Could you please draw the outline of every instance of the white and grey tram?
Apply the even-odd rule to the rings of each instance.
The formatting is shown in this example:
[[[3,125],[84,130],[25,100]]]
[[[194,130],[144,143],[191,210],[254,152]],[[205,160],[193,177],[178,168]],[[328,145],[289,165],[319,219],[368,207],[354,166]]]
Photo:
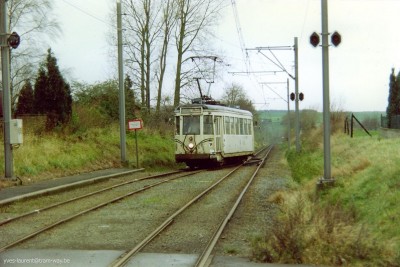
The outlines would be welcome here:
[[[253,117],[251,112],[244,110],[217,105],[207,104],[199,103],[201,104],[189,104],[179,106],[175,111],[175,123],[176,127],[175,140],[176,145],[175,156],[176,162],[183,162],[191,168],[209,166],[212,164],[222,164],[231,161],[244,159],[253,154],[254,150]]]

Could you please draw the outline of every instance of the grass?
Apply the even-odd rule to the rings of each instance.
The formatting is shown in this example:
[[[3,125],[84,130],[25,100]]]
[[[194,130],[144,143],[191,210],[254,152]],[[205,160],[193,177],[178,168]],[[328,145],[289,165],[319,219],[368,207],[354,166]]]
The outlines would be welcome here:
[[[322,191],[316,191],[316,181],[323,176],[323,167],[322,136],[316,138],[321,132],[317,129],[314,133],[310,134],[308,139],[302,141],[302,153],[291,151],[286,154],[292,173],[293,178],[298,185],[286,192],[280,192],[268,200],[280,206],[281,212],[264,241],[260,240],[253,245],[254,249],[253,254],[260,260],[272,262],[291,263],[302,263],[333,266],[343,265],[352,266],[400,266],[400,231],[397,223],[400,219],[399,193],[400,185],[400,159],[398,139],[382,139],[378,136],[358,135],[353,138],[343,134],[336,134],[331,139],[332,160],[331,158],[332,174],[336,181],[335,187]]]
[[[121,167],[119,135],[119,130],[118,125],[110,125],[103,128],[94,128],[79,132],[75,134],[68,135],[61,133],[51,133],[36,135],[33,133],[26,133],[24,136],[24,142],[20,147],[13,150],[14,174],[21,179],[25,183],[83,172],[114,167]],[[167,168],[175,165],[174,160],[174,146],[173,139],[147,129],[138,131],[139,166],[146,168]],[[136,165],[135,137],[133,133],[127,133],[127,156],[132,165]],[[0,160],[4,161],[3,146],[0,152]],[[3,164],[0,168],[0,172],[5,173]]]

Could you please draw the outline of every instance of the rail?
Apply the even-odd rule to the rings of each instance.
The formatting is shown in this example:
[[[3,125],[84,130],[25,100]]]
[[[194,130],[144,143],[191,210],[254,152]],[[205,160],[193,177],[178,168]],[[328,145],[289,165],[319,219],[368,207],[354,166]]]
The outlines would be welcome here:
[[[164,183],[170,182],[170,181],[189,176],[190,176],[198,173],[202,171],[195,171],[197,172],[192,172],[182,175],[168,179],[163,180],[146,186],[142,188],[128,193],[123,195],[101,203],[97,205],[87,209],[74,214],[66,218],[60,220],[42,228],[19,239],[15,241],[0,248],[0,253],[23,242],[28,240],[36,236],[57,226],[83,215],[108,205],[109,204],[116,202],[125,198],[144,191]],[[105,190],[110,190],[110,188],[98,191],[94,193],[99,193]],[[150,177],[142,178],[142,180],[148,179],[152,179],[150,175]],[[77,198],[80,199],[88,196],[86,195]],[[156,175],[152,177],[152,178],[156,178],[161,175]],[[71,202],[77,199],[73,199],[65,202]],[[36,213],[35,211],[33,212],[29,212],[30,215]],[[126,182],[117,186],[122,186],[122,184],[128,184]],[[48,207],[48,209],[53,208],[54,204],[53,206]],[[165,176],[167,174],[163,174],[160,176]],[[131,183],[136,181],[136,178],[134,181],[130,181]],[[21,217],[28,216],[28,215],[24,214],[25,215]],[[94,195],[91,193],[87,194],[90,195]],[[170,173],[167,175],[172,175]],[[116,186],[111,186],[114,188]]]
[[[116,267],[124,266],[134,256],[165,229],[173,222],[175,218],[200,199],[212,190],[218,185],[246,164],[246,163],[238,166],[234,168],[234,169],[207,188],[188,202],[163,222],[152,232],[146,237],[137,245],[133,248],[127,252],[123,254],[109,266]],[[271,151],[272,147],[271,146],[257,152],[256,156],[266,150]],[[251,177],[251,181],[255,178],[255,174]],[[262,165],[260,164],[257,169],[257,172]],[[243,197],[244,193],[241,193],[240,199]],[[236,206],[239,204],[240,200],[234,205]],[[247,189],[251,182],[247,184]]]

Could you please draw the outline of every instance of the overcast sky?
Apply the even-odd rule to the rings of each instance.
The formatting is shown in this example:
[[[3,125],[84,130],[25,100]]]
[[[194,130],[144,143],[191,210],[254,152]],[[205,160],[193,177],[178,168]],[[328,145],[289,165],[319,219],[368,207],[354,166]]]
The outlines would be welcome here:
[[[396,68],[396,75],[400,68],[400,36],[398,29],[400,22],[400,1],[394,0],[329,0],[329,32],[339,31],[342,36],[342,43],[337,47],[330,47],[330,89],[331,103],[338,109],[353,111],[385,111],[387,106],[389,76],[392,68]],[[240,24],[245,45],[247,49],[259,47],[294,46],[294,37],[298,37],[299,45],[299,90],[304,93],[305,99],[300,105],[301,109],[305,108],[322,109],[322,54],[321,47],[314,48],[309,43],[309,37],[313,31],[321,33],[321,0],[236,0]],[[56,12],[61,24],[63,35],[52,46],[61,69],[69,70],[72,78],[90,83],[107,79],[116,74],[115,63],[110,61],[107,39],[109,16],[116,8],[115,0],[56,0]],[[221,53],[223,63],[218,63],[223,70],[222,76],[211,88],[211,95],[216,98],[221,96],[224,88],[233,82],[241,84],[258,109],[286,109],[288,104],[279,97],[286,98],[286,81],[289,76],[283,73],[264,75],[246,75],[231,72],[260,71],[272,71],[279,70],[267,57],[271,59],[275,56],[285,67],[289,73],[294,75],[294,50],[282,51],[273,51],[274,55],[267,51],[258,52],[250,49],[245,56],[241,50],[232,7],[229,0],[225,0],[227,4],[215,33],[216,37],[213,43],[214,48]],[[290,91],[294,91],[294,81],[290,78]],[[173,80],[166,88],[172,90]],[[250,63],[246,67],[245,58]]]

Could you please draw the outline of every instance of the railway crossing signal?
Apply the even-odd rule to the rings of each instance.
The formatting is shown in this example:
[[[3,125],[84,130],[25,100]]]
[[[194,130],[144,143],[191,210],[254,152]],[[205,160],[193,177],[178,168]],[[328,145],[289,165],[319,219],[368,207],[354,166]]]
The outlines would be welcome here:
[[[295,93],[293,91],[290,95],[290,99],[291,101],[295,101],[296,97]],[[301,92],[300,91],[298,98],[298,100],[303,101],[304,99],[304,94]]]
[[[341,36],[336,30],[331,36],[331,42],[333,46],[337,47],[341,42]],[[310,37],[310,42],[312,46],[316,47],[318,46],[320,42],[320,38],[318,34],[315,32],[313,32]]]

